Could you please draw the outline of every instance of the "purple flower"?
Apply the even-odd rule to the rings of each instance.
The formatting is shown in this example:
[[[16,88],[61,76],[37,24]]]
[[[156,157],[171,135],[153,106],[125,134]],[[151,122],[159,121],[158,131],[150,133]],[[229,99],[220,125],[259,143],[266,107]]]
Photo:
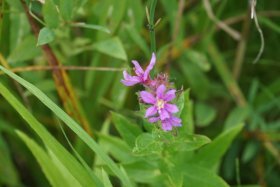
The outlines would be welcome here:
[[[168,118],[162,121],[161,124],[162,124],[162,128],[164,131],[168,131],[172,130],[172,127],[175,127],[182,126],[181,121],[183,121],[179,118],[175,116],[172,116],[171,114],[170,118]],[[153,117],[149,119],[149,122],[154,123],[158,121],[159,120],[161,119],[158,117]]]
[[[150,62],[145,71],[142,68],[137,61],[133,60],[132,62],[134,65],[134,69],[136,76],[130,76],[126,70],[124,71],[123,72],[124,79],[120,81],[126,86],[132,86],[139,83],[141,84],[145,84],[149,82],[150,80],[150,76],[149,74],[150,72],[153,68],[156,62],[156,56],[154,52],[150,61]]]
[[[175,113],[179,111],[176,105],[168,103],[176,97],[175,92],[177,91],[174,89],[172,89],[168,91],[165,93],[166,88],[165,85],[162,84],[157,88],[155,97],[153,94],[152,94],[146,91],[142,91],[140,92],[140,96],[143,101],[148,104],[152,104],[154,106],[149,107],[146,112],[145,117],[146,118],[153,116],[157,114],[159,115],[159,119],[162,121],[167,119],[170,118],[172,113]]]

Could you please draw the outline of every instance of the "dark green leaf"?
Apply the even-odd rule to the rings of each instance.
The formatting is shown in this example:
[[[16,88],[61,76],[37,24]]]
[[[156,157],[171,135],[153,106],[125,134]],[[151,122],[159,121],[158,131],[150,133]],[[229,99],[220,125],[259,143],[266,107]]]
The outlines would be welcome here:
[[[6,186],[20,186],[20,183],[18,174],[12,160],[12,158],[10,154],[9,148],[1,134],[0,132],[0,162],[1,160],[0,169],[0,187],[1,185]],[[1,124],[3,122],[1,121],[0,121]]]
[[[232,128],[228,129],[222,133],[209,144],[201,149],[197,154],[195,154],[191,160],[191,162],[207,168],[211,168],[213,169],[218,163],[227,150],[230,146],[233,140],[241,130],[242,129],[244,125],[242,124],[238,124],[240,125],[237,125]]]
[[[52,186],[56,187],[60,187],[66,185],[70,187],[82,187],[80,183],[73,177],[65,167],[61,166],[59,166],[58,161],[53,161],[49,156],[37,143],[22,132],[21,131],[17,131],[18,136],[23,140],[33,154],[36,159],[40,165],[47,178]]]
[[[191,164],[187,164],[185,165],[184,174],[184,185],[182,186],[197,187],[229,187],[229,185],[221,178],[215,174],[211,171],[205,168],[201,167],[197,165]]]

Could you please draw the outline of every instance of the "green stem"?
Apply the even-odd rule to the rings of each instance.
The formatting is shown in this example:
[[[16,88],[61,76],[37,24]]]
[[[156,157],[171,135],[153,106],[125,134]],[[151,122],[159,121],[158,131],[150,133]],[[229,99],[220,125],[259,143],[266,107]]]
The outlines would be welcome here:
[[[241,187],[240,172],[239,164],[239,160],[237,157],[235,160],[236,170],[236,174],[237,186],[240,187]]]
[[[157,2],[157,0],[152,0],[150,4],[150,11],[149,15],[150,13],[149,23],[150,39],[151,40],[150,45],[151,43],[151,52],[156,52],[156,43],[155,32],[154,17],[155,10]]]

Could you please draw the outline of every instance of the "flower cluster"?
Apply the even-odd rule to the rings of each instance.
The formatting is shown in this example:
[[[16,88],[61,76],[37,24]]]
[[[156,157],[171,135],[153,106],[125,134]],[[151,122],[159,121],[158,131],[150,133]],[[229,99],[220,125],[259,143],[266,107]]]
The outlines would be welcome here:
[[[127,71],[123,72],[124,79],[120,81],[126,86],[132,86],[138,84],[142,85],[147,89],[144,91],[140,91],[140,101],[145,103],[151,105],[146,111],[145,118],[148,118],[148,121],[152,123],[161,122],[161,126],[164,131],[170,131],[174,127],[181,126],[181,119],[173,115],[179,111],[177,106],[171,102],[176,96],[176,89],[169,88],[171,84],[169,83],[166,75],[162,74],[157,75],[155,79],[151,79],[150,72],[153,68],[156,62],[156,55],[153,53],[149,64],[144,71],[137,61],[133,60],[132,62],[134,66],[134,70],[136,75],[134,76],[129,75]]]

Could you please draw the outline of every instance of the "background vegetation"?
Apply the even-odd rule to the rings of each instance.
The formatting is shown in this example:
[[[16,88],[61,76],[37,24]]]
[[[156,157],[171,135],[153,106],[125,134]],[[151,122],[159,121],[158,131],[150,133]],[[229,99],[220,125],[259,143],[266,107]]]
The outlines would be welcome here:
[[[280,20],[280,1],[257,1],[256,13],[264,38],[264,51],[257,63],[253,63],[261,47],[260,32],[251,18],[252,6],[248,1],[212,0],[160,0],[156,1],[134,0],[0,0],[0,17],[0,75],[0,186],[161,186],[218,187],[230,186],[249,187],[278,187],[280,183],[280,157],[279,153],[280,127],[280,80],[279,76]],[[156,72],[167,72],[171,79],[182,92],[176,102],[180,107],[183,127],[171,133],[166,133],[156,130],[142,118],[136,94],[137,88],[127,88],[120,83],[123,69],[131,67],[130,60],[135,59],[145,66],[149,61],[153,47],[153,30],[155,30],[157,59]],[[156,4],[154,13],[152,3]],[[146,6],[149,12],[147,20]]]

